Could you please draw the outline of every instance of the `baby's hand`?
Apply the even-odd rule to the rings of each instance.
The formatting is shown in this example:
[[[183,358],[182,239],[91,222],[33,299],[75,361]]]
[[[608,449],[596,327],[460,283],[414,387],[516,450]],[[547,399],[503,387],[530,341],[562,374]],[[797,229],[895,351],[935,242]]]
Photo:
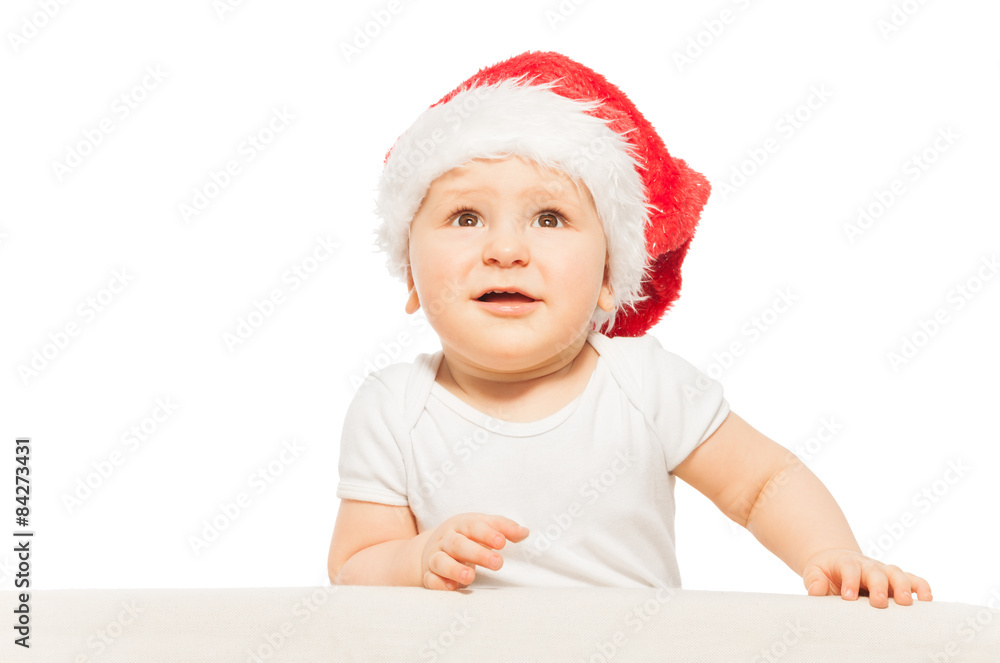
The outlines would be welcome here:
[[[475,564],[495,570],[500,569],[504,561],[501,555],[493,551],[503,548],[507,540],[519,542],[528,536],[529,530],[506,517],[477,513],[466,513],[451,517],[434,530],[424,547],[422,558],[423,585],[428,589],[453,590],[471,584],[475,577]]]
[[[897,566],[885,564],[848,549],[828,549],[813,555],[806,563],[803,572],[803,581],[810,596],[841,595],[846,600],[856,600],[862,588],[867,588],[870,606],[884,608],[888,606],[888,597],[893,596],[898,605],[911,605],[913,601],[911,594],[916,591],[919,600],[932,601],[931,589],[926,580],[910,573],[904,572]]]

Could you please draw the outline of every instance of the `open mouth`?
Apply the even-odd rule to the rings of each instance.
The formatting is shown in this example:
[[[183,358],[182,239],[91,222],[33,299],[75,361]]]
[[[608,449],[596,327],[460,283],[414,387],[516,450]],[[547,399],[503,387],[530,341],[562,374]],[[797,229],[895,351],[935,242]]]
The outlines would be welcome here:
[[[507,303],[520,303],[537,301],[527,296],[516,292],[509,292],[491,291],[478,298],[478,301],[484,302]]]

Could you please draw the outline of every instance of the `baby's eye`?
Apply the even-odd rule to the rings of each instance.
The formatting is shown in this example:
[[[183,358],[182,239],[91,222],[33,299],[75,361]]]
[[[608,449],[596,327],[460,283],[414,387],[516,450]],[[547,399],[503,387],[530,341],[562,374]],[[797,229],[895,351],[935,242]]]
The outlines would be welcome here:
[[[478,216],[476,214],[469,212],[463,212],[453,219],[452,223],[457,222],[458,227],[474,227],[479,220]]]
[[[560,222],[561,223],[565,224],[560,216],[552,212],[544,212],[538,216],[537,219],[542,227],[555,228],[559,227]]]

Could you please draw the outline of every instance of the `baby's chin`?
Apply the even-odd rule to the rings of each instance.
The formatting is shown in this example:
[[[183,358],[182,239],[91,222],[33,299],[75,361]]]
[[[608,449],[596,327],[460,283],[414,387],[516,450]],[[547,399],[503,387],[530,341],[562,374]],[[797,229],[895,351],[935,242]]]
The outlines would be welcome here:
[[[585,329],[579,336],[568,340],[554,335],[549,337],[535,333],[527,334],[522,338],[507,338],[500,340],[493,338],[483,338],[481,342],[462,340],[451,346],[444,345],[445,357],[452,357],[452,362],[458,361],[465,369],[492,373],[499,379],[532,379],[526,375],[555,366],[559,367],[574,360],[582,351],[588,333]]]

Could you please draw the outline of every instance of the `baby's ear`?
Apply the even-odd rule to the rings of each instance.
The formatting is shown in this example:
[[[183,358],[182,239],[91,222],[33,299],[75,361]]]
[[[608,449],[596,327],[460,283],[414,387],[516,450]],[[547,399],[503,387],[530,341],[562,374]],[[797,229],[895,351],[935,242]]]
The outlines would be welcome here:
[[[610,313],[614,308],[614,300],[613,295],[608,285],[604,285],[601,289],[598,302],[599,307],[606,312]]]
[[[415,313],[420,307],[419,297],[415,288],[415,284],[408,266],[406,270],[407,278],[407,284],[408,294],[405,306],[405,311],[409,314]]]
[[[610,277],[610,255],[607,255],[605,265],[603,281],[598,302],[598,306],[605,311],[610,313],[614,307],[614,298],[611,290]]]

